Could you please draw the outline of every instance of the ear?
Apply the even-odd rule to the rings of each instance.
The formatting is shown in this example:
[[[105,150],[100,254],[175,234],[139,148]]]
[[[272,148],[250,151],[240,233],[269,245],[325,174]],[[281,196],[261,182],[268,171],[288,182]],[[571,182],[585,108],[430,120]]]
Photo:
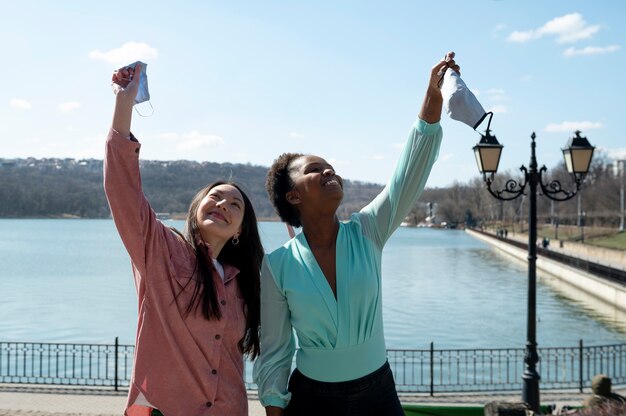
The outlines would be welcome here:
[[[286,200],[292,205],[297,205],[301,202],[300,197],[298,192],[294,190],[293,190],[286,193]]]

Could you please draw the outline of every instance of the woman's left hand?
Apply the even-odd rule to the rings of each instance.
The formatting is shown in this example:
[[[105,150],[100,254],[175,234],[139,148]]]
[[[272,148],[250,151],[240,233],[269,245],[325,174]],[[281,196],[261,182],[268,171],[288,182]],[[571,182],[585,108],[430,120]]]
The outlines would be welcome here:
[[[446,53],[446,56],[431,69],[431,74],[429,82],[429,88],[434,88],[438,89],[441,87],[441,83],[446,70],[449,68],[455,71],[460,75],[460,66],[456,64],[456,61],[454,60],[455,54],[453,51]]]
[[[460,68],[454,60],[455,54],[454,52],[448,52],[442,60],[432,67],[429,81],[425,97],[420,111],[418,117],[423,120],[429,123],[434,123],[440,121],[443,102],[443,99],[440,88],[440,83],[446,70],[452,69],[460,74]]]

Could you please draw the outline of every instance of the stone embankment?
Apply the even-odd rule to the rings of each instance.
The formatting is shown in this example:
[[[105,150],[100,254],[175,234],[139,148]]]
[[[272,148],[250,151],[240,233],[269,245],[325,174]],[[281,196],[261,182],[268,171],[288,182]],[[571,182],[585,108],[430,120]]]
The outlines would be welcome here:
[[[624,322],[626,318],[626,284],[606,279],[579,269],[545,257],[538,254],[536,264],[538,273],[543,272],[549,274],[553,279],[547,282],[568,296],[576,299],[585,301],[594,309],[615,322]],[[623,253],[613,253],[619,250],[604,250],[593,247],[577,247],[571,244],[553,248],[551,243],[549,247],[549,251],[557,251],[563,254],[626,271],[626,261]],[[527,264],[528,251],[509,243],[507,239],[528,243],[521,238],[523,236],[509,233],[506,239],[498,238],[488,234],[467,229],[467,232],[474,237]]]

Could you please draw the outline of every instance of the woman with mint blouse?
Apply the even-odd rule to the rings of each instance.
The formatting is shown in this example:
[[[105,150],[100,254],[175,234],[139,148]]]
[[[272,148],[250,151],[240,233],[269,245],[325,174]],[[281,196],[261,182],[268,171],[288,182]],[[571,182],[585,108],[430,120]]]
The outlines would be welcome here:
[[[345,415],[403,415],[386,354],[382,315],[381,262],[383,246],[411,209],[424,187],[439,150],[442,134],[439,123],[443,102],[438,83],[445,68],[459,69],[454,60],[454,52],[450,53],[432,68],[426,94],[417,120],[414,124],[391,179],[381,193],[368,205],[345,222],[339,222],[336,212],[343,198],[343,183],[330,164],[318,156],[287,153],[280,156],[269,170],[266,185],[269,196],[282,220],[294,227],[302,227],[302,232],[281,247],[264,258],[261,274],[261,354],[254,367],[254,380],[258,384],[260,400],[268,416]],[[296,354],[296,369],[291,374],[292,358]],[[297,336],[299,348],[296,352],[294,330]]]

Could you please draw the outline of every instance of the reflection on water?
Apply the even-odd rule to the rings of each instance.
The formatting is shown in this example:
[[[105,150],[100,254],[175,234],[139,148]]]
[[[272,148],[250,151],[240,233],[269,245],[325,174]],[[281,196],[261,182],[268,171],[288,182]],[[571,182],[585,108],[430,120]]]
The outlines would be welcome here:
[[[524,346],[526,336],[527,296],[528,284],[526,263],[501,254],[496,250],[460,231],[417,229],[401,229],[387,245],[384,258],[384,305],[388,346],[400,348],[426,348],[431,340],[437,348],[461,348],[469,346],[494,347]],[[606,320],[597,320],[597,314],[589,314],[589,308],[560,295],[539,279],[537,298],[537,338],[540,346],[562,346],[575,345],[581,337],[586,343],[598,344],[626,341],[626,328]]]
[[[137,307],[129,259],[110,220],[0,220],[3,238],[0,242],[0,336],[3,341],[94,342],[111,343],[117,335],[122,343],[134,343]],[[387,348],[427,348],[432,340],[438,348],[523,347],[526,336],[527,271],[525,263],[513,260],[461,231],[400,228],[388,242],[383,257],[383,303]],[[619,316],[609,320],[591,312],[579,295],[559,295],[542,275],[538,287],[538,341],[540,346],[574,346],[582,338],[586,344],[606,344],[626,342],[626,329],[614,323],[626,321]],[[271,250],[283,244],[288,238],[284,225],[277,223],[261,223],[260,232],[266,249]],[[181,222],[167,222],[180,227]]]
[[[579,313],[585,314],[597,321],[601,321],[610,327],[614,327],[626,334],[626,311],[620,309],[614,306],[600,300],[596,297],[549,274],[544,272],[538,271],[538,283],[547,285],[556,292],[557,296],[562,297],[564,302],[571,310],[572,314]]]

